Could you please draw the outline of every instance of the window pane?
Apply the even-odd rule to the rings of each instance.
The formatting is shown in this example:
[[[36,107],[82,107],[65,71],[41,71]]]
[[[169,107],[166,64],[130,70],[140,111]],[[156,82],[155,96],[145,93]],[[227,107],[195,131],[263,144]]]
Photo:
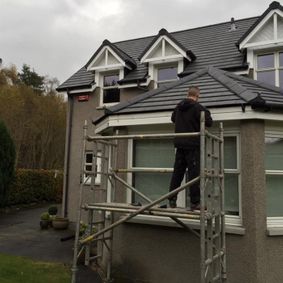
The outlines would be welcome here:
[[[268,175],[266,176],[267,196],[267,216],[271,217],[282,216],[283,216],[283,176],[272,176]]]
[[[237,169],[237,150],[236,137],[225,137],[224,140],[224,168],[227,169]]]
[[[92,166],[90,165],[86,165],[86,171],[92,171]]]
[[[135,140],[134,143],[134,154],[135,152],[134,161],[134,167],[143,167],[164,168],[172,168],[174,164],[174,160],[175,154],[173,142],[172,140]],[[168,183],[167,186],[168,188]]]
[[[283,170],[283,139],[281,138],[266,137],[265,140],[265,168],[268,170]]]
[[[232,215],[239,215],[239,201],[238,182],[238,175],[236,174],[230,174],[226,173],[224,178],[225,194],[225,210],[227,214]]]
[[[161,196],[169,192],[169,187],[171,175],[171,173],[135,173],[134,176],[134,187],[137,189],[152,200],[156,200],[157,199]],[[136,202],[140,202],[143,204],[147,202],[144,200],[139,196],[135,194],[134,197],[133,201]],[[168,203],[167,202],[167,201],[162,202],[162,204]]]
[[[266,55],[261,55],[257,56],[257,67],[258,69],[269,68],[274,68],[274,54],[270,54]]]
[[[257,73],[257,80],[260,81],[273,85],[275,85],[275,71],[262,71]]]
[[[112,103],[119,102],[120,100],[120,89],[116,88],[112,89],[104,89],[103,92],[103,103]]]
[[[86,156],[86,163],[92,163],[92,154],[91,153],[87,153]]]
[[[282,89],[283,87],[283,70],[280,70],[279,73],[279,83],[281,84],[279,84]]]
[[[167,68],[159,68],[158,71],[158,81],[172,80],[177,79],[177,67],[169,67]]]
[[[279,64],[282,68],[283,66],[283,52],[279,53]]]
[[[117,85],[117,81],[119,80],[119,75],[117,74],[113,74],[115,75],[105,75],[104,78],[104,86],[113,86]]]

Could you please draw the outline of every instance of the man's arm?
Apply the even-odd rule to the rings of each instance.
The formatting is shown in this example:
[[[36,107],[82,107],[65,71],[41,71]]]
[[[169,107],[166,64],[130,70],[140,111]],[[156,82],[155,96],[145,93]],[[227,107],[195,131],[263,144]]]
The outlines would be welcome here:
[[[212,120],[211,114],[209,110],[205,109],[205,126],[207,127],[211,127],[213,123],[213,118]]]
[[[174,124],[175,123],[176,109],[176,107],[173,112],[172,111],[171,120]]]

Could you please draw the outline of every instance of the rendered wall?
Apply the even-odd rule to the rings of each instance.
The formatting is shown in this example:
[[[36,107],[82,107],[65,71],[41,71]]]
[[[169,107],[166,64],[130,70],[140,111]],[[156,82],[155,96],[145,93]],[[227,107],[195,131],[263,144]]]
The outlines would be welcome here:
[[[65,185],[66,187],[64,194],[66,194],[66,203],[63,203],[65,210],[65,215],[69,217],[70,221],[75,222],[76,220],[79,193],[81,165],[82,147],[83,129],[84,121],[87,120],[88,126],[88,134],[93,135],[94,133],[94,125],[91,123],[94,119],[103,115],[104,111],[99,105],[100,88],[96,88],[94,92],[89,94],[89,101],[79,102],[77,98],[79,94],[73,95],[73,111],[71,119],[71,123],[67,122],[67,137],[70,130],[69,167],[65,166],[65,173],[68,179]],[[121,89],[120,96],[121,101],[126,101],[145,91],[144,90],[135,88],[131,88],[127,89]],[[84,200],[88,202],[93,202],[95,198],[97,200],[99,196],[90,191],[90,186],[85,186],[84,195]],[[92,144],[87,144],[87,149],[92,150]],[[70,112],[70,104],[72,101],[69,97],[68,101],[69,105],[68,109]],[[69,154],[67,150],[65,154]]]
[[[274,283],[283,282],[283,273],[282,269],[283,259],[283,237],[269,237],[266,233],[266,200],[264,166],[264,121],[260,120],[242,121],[240,126],[241,146],[241,168],[242,206],[244,235],[227,234],[227,261],[228,283]],[[114,231],[114,265],[113,272],[116,282],[130,283],[134,282],[161,283],[198,283],[200,271],[199,265],[200,257],[199,240],[191,234],[179,228],[165,227],[147,224],[128,223]]]

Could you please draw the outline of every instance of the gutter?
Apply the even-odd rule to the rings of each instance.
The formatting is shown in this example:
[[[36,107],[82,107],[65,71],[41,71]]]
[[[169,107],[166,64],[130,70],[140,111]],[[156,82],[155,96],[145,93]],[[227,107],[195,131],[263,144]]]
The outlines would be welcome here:
[[[68,214],[68,202],[69,182],[70,160],[71,137],[72,129],[72,123],[73,119],[71,118],[73,117],[74,99],[72,95],[71,96],[69,90],[67,90],[68,100],[68,107],[69,105],[67,120],[66,136],[65,149],[64,171],[63,195],[62,208],[62,216],[67,218]]]

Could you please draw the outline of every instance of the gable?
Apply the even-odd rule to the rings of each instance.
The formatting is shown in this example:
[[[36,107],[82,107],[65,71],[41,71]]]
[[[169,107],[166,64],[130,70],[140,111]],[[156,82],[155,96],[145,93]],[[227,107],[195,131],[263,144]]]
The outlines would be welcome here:
[[[122,63],[124,63],[118,56],[110,47],[106,46],[93,58],[93,59],[88,66],[88,70],[96,70],[100,69],[117,67],[121,67],[125,64]]]
[[[187,55],[173,42],[168,38],[165,36],[161,36],[155,43],[148,51],[143,57],[140,62],[148,62],[157,60],[163,58],[173,58],[171,57],[178,58],[187,57]]]
[[[274,44],[283,43],[283,11],[281,6],[279,6],[275,9],[271,6],[255,24],[239,41],[240,43],[239,45],[240,49],[252,47],[261,46],[269,44]]]

